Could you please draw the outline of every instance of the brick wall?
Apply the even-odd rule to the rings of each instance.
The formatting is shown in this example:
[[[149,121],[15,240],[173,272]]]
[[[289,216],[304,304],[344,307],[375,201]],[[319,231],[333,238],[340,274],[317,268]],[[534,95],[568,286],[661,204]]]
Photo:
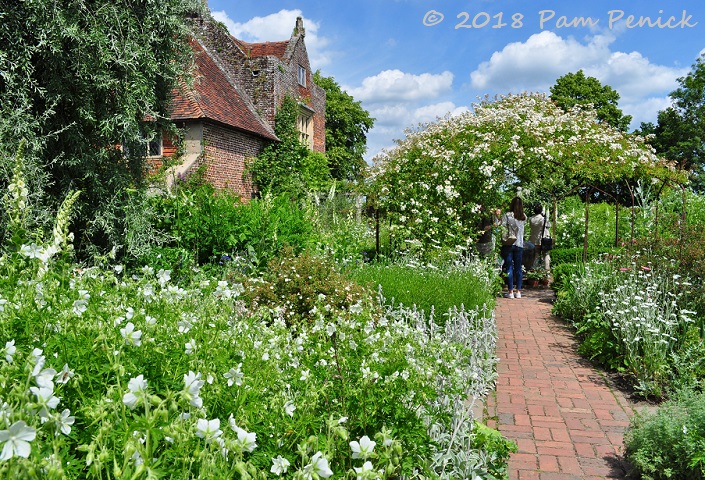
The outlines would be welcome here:
[[[249,176],[243,178],[245,166],[248,159],[258,155],[264,146],[265,140],[260,137],[243,132],[211,124],[205,124],[203,130],[203,137],[204,153],[199,162],[199,166],[205,163],[205,179],[218,188],[227,188],[239,193],[244,202],[253,198],[256,191]]]
[[[277,61],[278,65],[271,70],[276,79],[274,95],[276,100],[276,104],[280,105],[287,93],[302,102],[314,111],[313,120],[314,124],[313,151],[325,152],[325,91],[313,82],[313,76],[303,36],[296,36],[291,38],[287,53],[287,62]],[[306,87],[299,85],[298,80],[298,71],[299,65],[306,69]]]

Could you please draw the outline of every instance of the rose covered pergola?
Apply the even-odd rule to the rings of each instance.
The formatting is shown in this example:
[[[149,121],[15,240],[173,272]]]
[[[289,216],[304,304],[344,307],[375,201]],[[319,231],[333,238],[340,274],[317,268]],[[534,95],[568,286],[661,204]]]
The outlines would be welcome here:
[[[377,155],[371,183],[371,193],[380,209],[388,218],[394,236],[426,248],[453,247],[465,244],[478,233],[474,230],[481,207],[503,206],[519,185],[530,185],[556,201],[568,192],[587,187],[645,180],[659,185],[677,185],[686,181],[686,173],[676,170],[674,164],[658,157],[641,136],[626,134],[598,121],[591,108],[574,108],[566,113],[543,94],[526,93],[484,100],[460,116],[449,116],[407,131],[404,139],[398,141],[396,147]]]

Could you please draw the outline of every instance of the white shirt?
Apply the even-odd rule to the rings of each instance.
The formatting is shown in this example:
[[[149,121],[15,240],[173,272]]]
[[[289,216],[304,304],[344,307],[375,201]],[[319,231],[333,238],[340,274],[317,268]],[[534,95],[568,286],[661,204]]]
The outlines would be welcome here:
[[[524,229],[526,221],[524,220],[519,220],[515,219],[513,212],[506,212],[502,217],[501,221],[501,225],[505,228],[507,228],[510,233],[516,235],[516,240],[513,245],[523,248],[524,244]]]

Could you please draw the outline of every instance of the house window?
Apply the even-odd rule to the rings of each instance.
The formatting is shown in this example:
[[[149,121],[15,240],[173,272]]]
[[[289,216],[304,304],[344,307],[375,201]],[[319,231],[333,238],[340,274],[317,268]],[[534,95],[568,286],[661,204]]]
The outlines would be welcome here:
[[[149,157],[158,156],[162,156],[163,148],[162,137],[158,136],[147,142],[147,156]]]
[[[141,138],[136,140],[123,142],[122,148],[125,155],[129,156],[133,154],[138,155],[143,155],[146,157],[159,157],[163,155],[163,147],[162,136],[157,133],[153,133],[151,139],[148,138],[144,132],[141,133]]]
[[[298,82],[300,86],[306,87],[306,70],[303,66],[299,65],[298,68]]]
[[[313,119],[312,112],[308,109],[302,110],[297,118],[297,128],[299,132],[299,137],[300,141],[310,149],[313,149]]]

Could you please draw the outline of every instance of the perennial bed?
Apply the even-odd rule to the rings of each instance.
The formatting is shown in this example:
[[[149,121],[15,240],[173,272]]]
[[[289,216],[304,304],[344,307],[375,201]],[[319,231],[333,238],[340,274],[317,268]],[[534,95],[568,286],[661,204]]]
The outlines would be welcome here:
[[[493,313],[488,310],[449,310],[442,325],[413,309],[382,306],[369,295],[345,310],[331,305],[320,294],[312,322],[287,323],[285,308],[252,308],[241,299],[242,286],[195,273],[190,284],[172,284],[169,271],[146,268],[130,276],[119,266],[87,269],[51,267],[24,251],[3,262],[4,279],[0,285],[0,330],[4,346],[0,360],[0,440],[4,441],[0,469],[1,477],[71,478],[261,478],[278,474],[290,478],[412,478],[418,475],[437,476],[503,475],[510,445],[487,428],[475,429],[471,406],[494,387],[496,334]]]

